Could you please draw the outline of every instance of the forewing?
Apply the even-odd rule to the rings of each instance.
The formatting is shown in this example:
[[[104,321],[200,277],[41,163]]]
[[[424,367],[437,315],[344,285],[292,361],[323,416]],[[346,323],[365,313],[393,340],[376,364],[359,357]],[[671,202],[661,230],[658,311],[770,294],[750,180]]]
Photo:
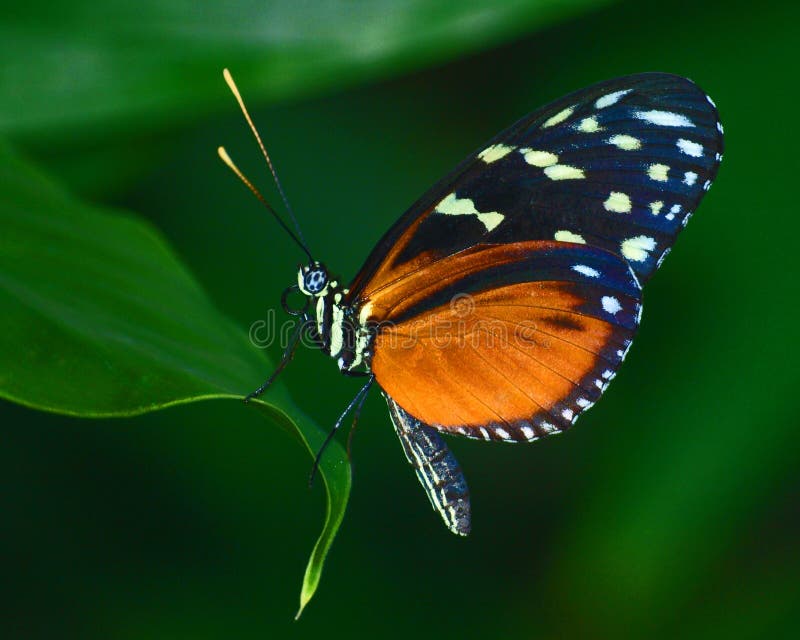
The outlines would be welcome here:
[[[439,260],[480,243],[509,243],[527,240],[551,240],[584,243],[611,251],[628,261],[642,284],[652,275],[714,179],[722,155],[722,127],[711,99],[690,80],[668,74],[648,73],[615,79],[578,91],[530,114],[479,149],[415,203],[379,242],[350,288],[350,301],[369,299],[375,290]]]
[[[624,358],[638,324],[640,313],[640,288],[627,263],[610,252],[579,244],[537,241],[507,245],[480,245],[440,260],[411,278],[402,279],[376,293],[370,313],[381,320],[372,348],[371,368],[384,392],[413,417],[438,430],[472,437],[510,441],[527,441],[568,428],[584,410],[596,402]]]

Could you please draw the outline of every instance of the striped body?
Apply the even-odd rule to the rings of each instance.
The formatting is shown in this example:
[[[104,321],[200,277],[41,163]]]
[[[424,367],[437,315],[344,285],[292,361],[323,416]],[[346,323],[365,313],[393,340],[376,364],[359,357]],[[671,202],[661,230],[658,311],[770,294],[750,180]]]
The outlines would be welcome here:
[[[332,280],[316,297],[316,335],[319,347],[336,361],[341,372],[353,372],[362,367],[369,371],[370,354],[369,349],[375,333],[359,322],[353,308],[342,302],[348,292],[347,288],[342,288],[336,280]]]

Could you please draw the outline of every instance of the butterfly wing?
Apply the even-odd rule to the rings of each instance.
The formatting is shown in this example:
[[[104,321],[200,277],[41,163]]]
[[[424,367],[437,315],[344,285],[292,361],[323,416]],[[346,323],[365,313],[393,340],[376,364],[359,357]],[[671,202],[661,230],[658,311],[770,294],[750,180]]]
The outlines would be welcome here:
[[[382,289],[371,312],[381,320],[372,348],[371,369],[385,394],[417,420],[439,431],[479,438],[523,442],[568,428],[602,393],[625,356],[638,324],[641,309],[639,284],[626,261],[610,252],[586,245],[548,241],[535,241],[502,245],[480,245],[440,260],[419,272],[418,278],[404,278]]]
[[[372,343],[364,343],[363,352],[387,400],[395,427],[413,464],[432,502],[453,532],[469,518],[468,496],[458,503],[461,515],[448,511],[441,489],[450,485],[447,477],[434,478],[434,456],[453,456],[427,439],[439,431],[489,440],[526,441],[565,430],[600,397],[627,353],[641,315],[641,286],[657,269],[715,177],[722,154],[722,127],[712,100],[688,79],[652,72],[616,79],[573,93],[525,117],[478,150],[418,200],[381,239],[354,280],[344,301],[357,317],[359,329],[378,324]]]
[[[716,109],[708,96],[690,80],[669,74],[649,73],[615,79],[578,91],[528,115],[482,147],[418,200],[380,240],[350,287],[349,302],[368,301],[383,285],[413,275],[431,263],[481,243],[512,243],[528,240],[553,240],[588,244],[615,253],[629,262],[642,285],[658,267],[716,175],[722,152],[722,129]]]

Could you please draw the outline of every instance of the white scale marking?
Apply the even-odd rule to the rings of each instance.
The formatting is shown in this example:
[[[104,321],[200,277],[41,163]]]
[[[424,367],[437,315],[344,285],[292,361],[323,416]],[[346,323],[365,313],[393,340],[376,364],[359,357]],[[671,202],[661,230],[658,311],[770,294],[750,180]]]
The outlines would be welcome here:
[[[694,123],[684,115],[662,110],[651,110],[647,111],[635,111],[632,115],[636,118],[658,126],[673,127],[695,127]]]
[[[601,299],[601,303],[603,310],[612,315],[616,315],[622,308],[621,304],[617,298],[612,296],[603,296]]]
[[[681,152],[692,157],[701,157],[703,154],[703,145],[683,138],[679,138],[676,144]]]
[[[596,100],[595,105],[596,109],[602,109],[612,105],[619,101],[621,98],[632,91],[632,89],[625,90],[620,90],[606,95]]]
[[[546,434],[550,434],[558,430],[556,426],[548,422],[543,421],[539,426]]]
[[[330,346],[330,354],[333,356],[340,353],[343,347],[344,317],[344,312],[341,306],[334,304],[332,310],[332,322],[330,330],[330,335],[331,339]]]
[[[572,270],[588,277],[593,278],[597,278],[601,275],[599,271],[589,266],[580,264],[572,265]]]
[[[524,425],[520,428],[525,438],[530,441],[536,438],[536,433],[530,426]]]

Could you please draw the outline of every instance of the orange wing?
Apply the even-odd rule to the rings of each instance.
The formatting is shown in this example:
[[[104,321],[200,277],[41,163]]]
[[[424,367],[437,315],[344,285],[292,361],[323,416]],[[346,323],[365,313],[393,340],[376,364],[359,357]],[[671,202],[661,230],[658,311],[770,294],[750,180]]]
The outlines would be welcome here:
[[[529,242],[510,245],[479,245],[374,289],[362,310],[362,317],[380,323],[372,348],[371,368],[383,390],[413,417],[441,431],[486,439],[525,441],[570,427],[579,414],[598,399],[624,357],[636,329],[640,313],[639,286],[627,263],[609,252],[583,245],[551,242]]]

